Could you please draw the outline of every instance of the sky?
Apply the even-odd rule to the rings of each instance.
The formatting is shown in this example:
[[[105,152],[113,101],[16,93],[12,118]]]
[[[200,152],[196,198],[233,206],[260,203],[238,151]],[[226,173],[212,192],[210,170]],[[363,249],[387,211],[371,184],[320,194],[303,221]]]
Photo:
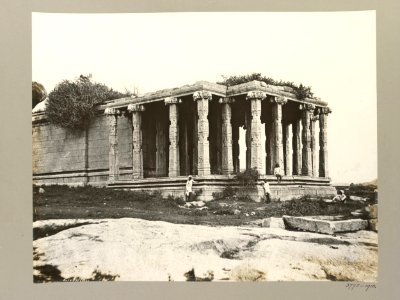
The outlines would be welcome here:
[[[200,80],[212,82],[220,81],[223,75],[241,75],[256,72],[272,78],[311,86],[315,95],[328,103],[333,112],[328,116],[328,147],[329,171],[333,183],[367,182],[377,178],[377,103],[376,80],[376,24],[374,11],[357,12],[229,13],[165,13],[131,14],[72,14],[32,13],[32,80],[42,83],[49,93],[63,79],[73,79],[82,74],[92,74],[94,80],[121,91],[138,89],[140,94],[194,83]]]

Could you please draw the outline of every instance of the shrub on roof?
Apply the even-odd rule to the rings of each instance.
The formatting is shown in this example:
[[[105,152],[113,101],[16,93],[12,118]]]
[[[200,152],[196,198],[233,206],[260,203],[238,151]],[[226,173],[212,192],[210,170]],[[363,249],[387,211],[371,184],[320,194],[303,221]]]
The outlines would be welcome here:
[[[81,76],[73,81],[65,80],[59,83],[49,95],[48,105],[46,111],[47,116],[49,121],[57,126],[74,129],[83,129],[87,127],[95,114],[96,106],[104,102],[105,101],[130,96],[130,92],[121,93],[110,88],[103,84],[91,81],[91,75],[87,76],[79,75]]]
[[[254,80],[264,82],[269,85],[284,86],[292,88],[295,95],[297,99],[302,100],[308,98],[312,98],[313,94],[310,87],[304,86],[303,84],[297,85],[292,82],[279,80],[279,82],[269,77],[264,76],[260,73],[252,73],[252,74],[236,76],[228,76],[222,75],[223,80],[217,83],[222,85],[231,86],[249,82]]]

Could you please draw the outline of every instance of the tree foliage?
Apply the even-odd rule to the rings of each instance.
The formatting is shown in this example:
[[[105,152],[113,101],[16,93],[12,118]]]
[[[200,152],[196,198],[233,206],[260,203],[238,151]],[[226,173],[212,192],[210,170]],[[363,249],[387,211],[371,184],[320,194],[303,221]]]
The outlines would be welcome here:
[[[249,82],[254,80],[259,81],[265,82],[266,84],[278,86],[284,86],[292,88],[295,95],[297,99],[302,100],[306,98],[312,98],[313,94],[311,91],[311,87],[307,87],[302,84],[297,85],[292,82],[279,80],[279,82],[269,77],[264,76],[260,73],[252,73],[252,74],[237,76],[222,76],[223,80],[216,83],[221,84],[228,86],[231,86]]]
[[[32,109],[40,102],[44,100],[47,96],[47,93],[43,85],[37,82],[33,81],[32,84]]]
[[[106,101],[124,97],[131,96],[130,92],[122,93],[109,88],[103,84],[92,82],[91,75],[87,76],[79,75],[81,76],[73,81],[64,80],[55,87],[53,91],[50,92],[46,113],[49,121],[54,124],[62,127],[76,129],[83,129],[87,127],[94,116],[96,111],[96,106]]]

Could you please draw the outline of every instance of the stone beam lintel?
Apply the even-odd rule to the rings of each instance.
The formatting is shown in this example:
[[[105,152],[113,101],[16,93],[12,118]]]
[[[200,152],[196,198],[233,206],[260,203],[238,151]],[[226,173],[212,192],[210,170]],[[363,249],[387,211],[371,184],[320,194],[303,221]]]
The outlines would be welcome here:
[[[145,107],[143,105],[133,104],[129,104],[127,108],[129,110],[127,111],[134,112],[141,112],[145,110]]]
[[[119,115],[120,113],[119,109],[113,108],[107,108],[104,110],[104,114],[109,115]]]
[[[182,103],[182,100],[180,98],[174,97],[168,97],[164,99],[165,105],[177,104]]]
[[[315,105],[307,103],[303,104],[301,104],[299,108],[301,110],[307,110],[311,112],[313,112],[315,109]]]

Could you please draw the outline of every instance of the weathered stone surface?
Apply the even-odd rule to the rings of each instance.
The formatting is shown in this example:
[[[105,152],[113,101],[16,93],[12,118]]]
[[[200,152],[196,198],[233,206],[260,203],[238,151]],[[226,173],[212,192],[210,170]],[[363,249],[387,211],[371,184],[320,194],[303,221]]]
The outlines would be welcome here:
[[[265,174],[265,170],[262,167],[261,142],[261,100],[265,98],[265,93],[258,91],[253,91],[248,93],[246,99],[250,100],[251,114],[251,137],[250,144],[251,142],[250,167],[255,169],[261,174]]]
[[[274,228],[278,228],[285,229],[285,227],[284,222],[282,218],[269,217],[269,218],[262,219],[261,224],[262,227]]]
[[[132,171],[132,175],[133,179],[138,179],[143,178],[143,160],[142,137],[142,112],[144,111],[144,107],[140,105],[141,106],[135,105],[128,105],[128,111],[132,112]]]
[[[283,147],[282,124],[282,105],[287,104],[287,99],[283,97],[274,97],[270,99],[273,104],[272,109],[272,120],[273,124],[272,127],[274,131],[273,138],[274,136],[273,143],[273,150],[274,154],[273,155],[274,159],[272,169],[273,169],[278,163],[282,170],[284,167],[284,154]]]
[[[219,102],[222,104],[222,174],[229,174],[233,173],[233,166],[232,145],[232,133],[231,114],[232,116],[231,109],[231,104],[229,104],[233,101],[229,98],[221,98]]]
[[[209,124],[208,120],[209,106],[209,102],[212,98],[211,93],[207,91],[198,91],[193,94],[193,99],[197,102],[198,122],[197,121],[198,127],[198,175],[202,176],[204,175],[208,175],[211,173],[209,156]]]
[[[349,196],[349,199],[355,201],[366,201],[367,199],[367,198],[355,196]]]
[[[179,118],[178,107],[179,99],[170,97],[165,99],[165,105],[169,104],[169,118],[170,122],[169,129],[169,164],[168,177],[175,177],[180,175],[179,147],[179,128],[178,124]]]
[[[308,176],[312,176],[312,163],[311,142],[310,125],[311,117],[311,113],[315,110],[315,106],[311,104],[304,104],[299,107],[302,111],[302,175]]]
[[[350,232],[354,231],[363,230],[368,227],[368,221],[359,219],[354,219],[338,221],[333,221],[318,219],[311,217],[299,217],[283,216],[284,223],[286,228],[290,229],[294,229],[315,232],[329,234],[333,234],[339,232]]]
[[[318,116],[313,116],[312,114],[310,122],[311,147],[311,151],[312,165],[312,176],[317,178],[318,174],[317,155],[316,135],[315,126],[318,119]]]
[[[284,150],[285,170],[285,175],[287,176],[291,176],[292,174],[292,157],[291,153],[292,145],[292,141],[290,138],[289,134],[292,129],[291,130],[292,126],[291,124],[285,124],[284,128],[283,126],[284,132]]]
[[[319,141],[320,146],[319,159],[319,176],[322,177],[329,177],[328,164],[327,138],[327,117],[330,112],[331,114],[331,110],[327,107],[323,107],[319,109],[319,122],[320,132],[319,136],[320,142]]]
[[[119,166],[118,143],[118,136],[117,131],[119,110],[114,108],[108,108],[103,112],[108,116],[109,122],[109,147],[110,145],[109,152],[109,181],[112,182],[118,180],[119,172]]]
[[[298,119],[293,125],[293,174],[296,175],[301,175],[302,171],[302,162],[301,153],[302,155],[301,148],[301,119]]]

